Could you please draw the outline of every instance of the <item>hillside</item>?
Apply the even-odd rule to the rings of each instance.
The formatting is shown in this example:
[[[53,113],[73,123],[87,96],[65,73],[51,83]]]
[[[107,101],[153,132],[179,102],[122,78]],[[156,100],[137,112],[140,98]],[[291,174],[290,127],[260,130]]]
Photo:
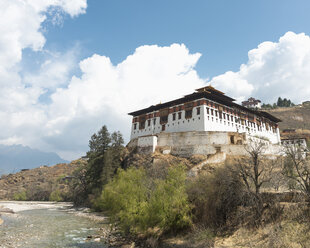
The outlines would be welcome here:
[[[13,173],[18,171],[22,169],[28,169],[38,167],[42,165],[51,165],[61,163],[67,163],[68,161],[61,159],[56,153],[48,152],[43,152],[36,149],[31,149],[30,147],[19,145],[14,145],[10,146],[0,145],[0,175],[7,173]]]
[[[310,135],[310,106],[297,106],[293,107],[285,108],[280,108],[269,110],[266,111],[273,115],[282,120],[281,124],[280,122],[279,124],[281,132],[285,129],[298,129],[303,130],[303,133],[309,133]]]
[[[3,175],[0,179],[0,200],[6,199],[10,200],[14,198],[14,194],[18,193],[27,192],[33,194],[39,193],[43,195],[34,197],[49,197],[49,195],[52,191],[59,190],[62,192],[66,192],[67,188],[67,183],[63,178],[71,175],[76,168],[84,162],[83,160],[77,160],[67,164],[58,164],[50,167],[46,166],[41,166],[37,168],[23,171],[19,172],[15,174]]]

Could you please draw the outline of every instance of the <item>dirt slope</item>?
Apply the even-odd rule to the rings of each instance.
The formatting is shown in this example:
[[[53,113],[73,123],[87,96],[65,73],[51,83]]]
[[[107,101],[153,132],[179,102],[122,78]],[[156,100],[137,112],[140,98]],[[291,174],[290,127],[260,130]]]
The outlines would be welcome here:
[[[296,129],[309,130],[310,133],[310,106],[294,106],[296,107],[285,108],[281,108],[270,110],[268,110],[269,113],[273,115],[282,120],[282,121],[279,125],[281,130],[288,129]]]
[[[72,173],[83,161],[79,160],[75,160],[68,164],[58,164],[50,167],[44,166],[37,168],[19,172],[15,174],[3,175],[0,179],[0,200],[7,199],[13,199],[14,193],[18,193],[31,190],[38,188],[42,189],[46,189],[46,191],[53,191],[55,185],[62,190],[65,191],[67,186],[66,181],[61,179],[67,176],[70,176]]]

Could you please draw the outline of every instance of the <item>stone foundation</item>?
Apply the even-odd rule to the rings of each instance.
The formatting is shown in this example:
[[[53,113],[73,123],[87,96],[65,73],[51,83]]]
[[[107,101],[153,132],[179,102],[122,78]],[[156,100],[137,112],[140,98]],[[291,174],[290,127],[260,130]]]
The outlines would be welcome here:
[[[181,132],[169,133],[163,132],[157,135],[147,136],[140,137],[131,141],[128,146],[132,147],[137,146],[138,152],[145,153],[152,153],[156,150],[162,153],[183,157],[190,157],[195,154],[212,155],[219,153],[224,153],[226,155],[238,156],[239,155],[247,155],[247,152],[243,146],[250,140],[257,142],[262,142],[266,143],[267,148],[265,152],[266,155],[279,155],[282,149],[281,146],[272,144],[267,140],[249,136],[244,133],[226,132],[215,132],[199,131],[197,132]]]

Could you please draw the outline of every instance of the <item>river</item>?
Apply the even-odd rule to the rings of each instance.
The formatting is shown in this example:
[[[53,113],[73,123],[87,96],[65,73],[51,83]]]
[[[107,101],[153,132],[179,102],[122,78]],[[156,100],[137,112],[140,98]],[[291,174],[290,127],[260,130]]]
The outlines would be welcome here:
[[[15,248],[19,247],[26,248],[62,248],[66,247],[75,248],[95,248],[100,247],[105,248],[107,247],[101,239],[95,237],[100,234],[100,228],[106,225],[102,220],[95,220],[78,215],[76,211],[72,210],[70,204],[52,203],[24,202],[0,202],[0,206],[9,208],[14,210],[15,214],[4,214],[0,217],[5,221],[0,227],[0,248]],[[92,238],[87,238],[91,236]]]

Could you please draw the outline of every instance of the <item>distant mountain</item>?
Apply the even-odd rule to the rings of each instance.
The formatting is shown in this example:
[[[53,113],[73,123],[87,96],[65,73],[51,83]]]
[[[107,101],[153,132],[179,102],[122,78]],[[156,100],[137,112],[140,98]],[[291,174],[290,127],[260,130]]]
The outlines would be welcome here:
[[[28,169],[37,167],[43,165],[53,165],[59,163],[68,163],[68,161],[61,159],[56,153],[48,152],[44,152],[24,146],[20,145],[16,145],[10,146],[0,145],[0,174],[15,173],[23,169]]]

